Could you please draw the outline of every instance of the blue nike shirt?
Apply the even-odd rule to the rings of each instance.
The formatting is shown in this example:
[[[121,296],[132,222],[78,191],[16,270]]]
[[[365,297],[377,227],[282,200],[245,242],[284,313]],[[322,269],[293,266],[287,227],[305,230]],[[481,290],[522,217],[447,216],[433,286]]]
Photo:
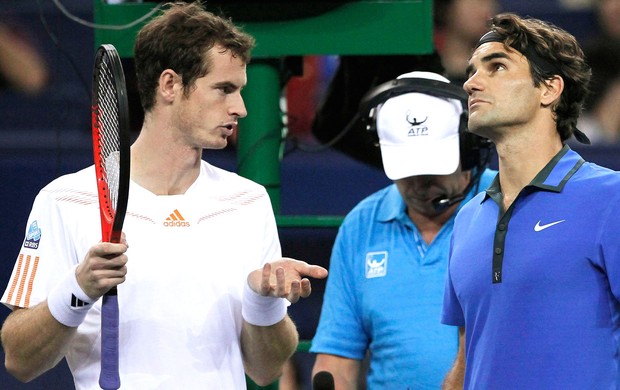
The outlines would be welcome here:
[[[500,215],[501,196],[498,177],[485,193],[481,193],[462,208],[455,221],[444,301],[442,323],[466,327],[466,366],[465,389],[615,389],[618,375],[619,352],[618,345],[620,303],[620,173],[584,161],[576,152],[565,146],[551,162],[524,188],[505,214]]]

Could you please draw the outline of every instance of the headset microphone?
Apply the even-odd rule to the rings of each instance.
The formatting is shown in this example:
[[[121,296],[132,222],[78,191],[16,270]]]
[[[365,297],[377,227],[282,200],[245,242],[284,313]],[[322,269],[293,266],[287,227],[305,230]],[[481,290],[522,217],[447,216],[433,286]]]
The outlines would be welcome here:
[[[436,212],[440,213],[444,211],[451,206],[457,203],[462,201],[466,197],[463,195],[458,195],[454,197],[441,196],[434,199],[431,202]]]
[[[481,167],[475,168],[472,173],[472,175],[468,184],[465,188],[461,194],[451,197],[445,195],[437,197],[431,201],[436,212],[440,213],[444,211],[451,206],[455,204],[464,200],[467,194],[471,191],[474,186],[476,187],[475,193],[479,192],[478,191],[479,181],[484,171],[484,167],[488,164],[488,153]]]

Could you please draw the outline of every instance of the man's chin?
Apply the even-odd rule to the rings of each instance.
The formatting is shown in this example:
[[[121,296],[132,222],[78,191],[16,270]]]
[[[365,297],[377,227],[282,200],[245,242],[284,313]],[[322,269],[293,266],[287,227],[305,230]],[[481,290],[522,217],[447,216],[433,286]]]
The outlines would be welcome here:
[[[490,138],[489,136],[491,133],[491,127],[477,122],[472,123],[471,120],[468,124],[468,131],[484,138]]]
[[[205,150],[220,150],[226,148],[228,144],[228,142],[226,138],[222,138],[219,142],[211,142],[207,144],[207,145],[202,148]]]
[[[417,200],[415,205],[413,206],[413,210],[417,213],[426,217],[433,217],[439,214],[436,210],[432,202],[432,200],[428,200],[424,202],[418,201]]]

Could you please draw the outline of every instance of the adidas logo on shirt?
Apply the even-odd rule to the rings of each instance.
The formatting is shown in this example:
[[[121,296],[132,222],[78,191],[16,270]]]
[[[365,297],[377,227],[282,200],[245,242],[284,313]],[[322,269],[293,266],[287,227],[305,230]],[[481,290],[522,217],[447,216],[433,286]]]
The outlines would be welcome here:
[[[186,221],[179,211],[176,208],[170,215],[163,223],[164,226],[169,227],[189,227],[190,223]]]

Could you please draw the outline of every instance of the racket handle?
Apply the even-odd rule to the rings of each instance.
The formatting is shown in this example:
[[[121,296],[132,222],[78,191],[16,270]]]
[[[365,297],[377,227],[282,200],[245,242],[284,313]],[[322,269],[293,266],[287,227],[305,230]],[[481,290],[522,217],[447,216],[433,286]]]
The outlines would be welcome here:
[[[101,369],[99,381],[100,387],[105,390],[116,390],[120,388],[119,364],[119,310],[116,289],[103,296],[101,320],[102,329],[101,338]]]

